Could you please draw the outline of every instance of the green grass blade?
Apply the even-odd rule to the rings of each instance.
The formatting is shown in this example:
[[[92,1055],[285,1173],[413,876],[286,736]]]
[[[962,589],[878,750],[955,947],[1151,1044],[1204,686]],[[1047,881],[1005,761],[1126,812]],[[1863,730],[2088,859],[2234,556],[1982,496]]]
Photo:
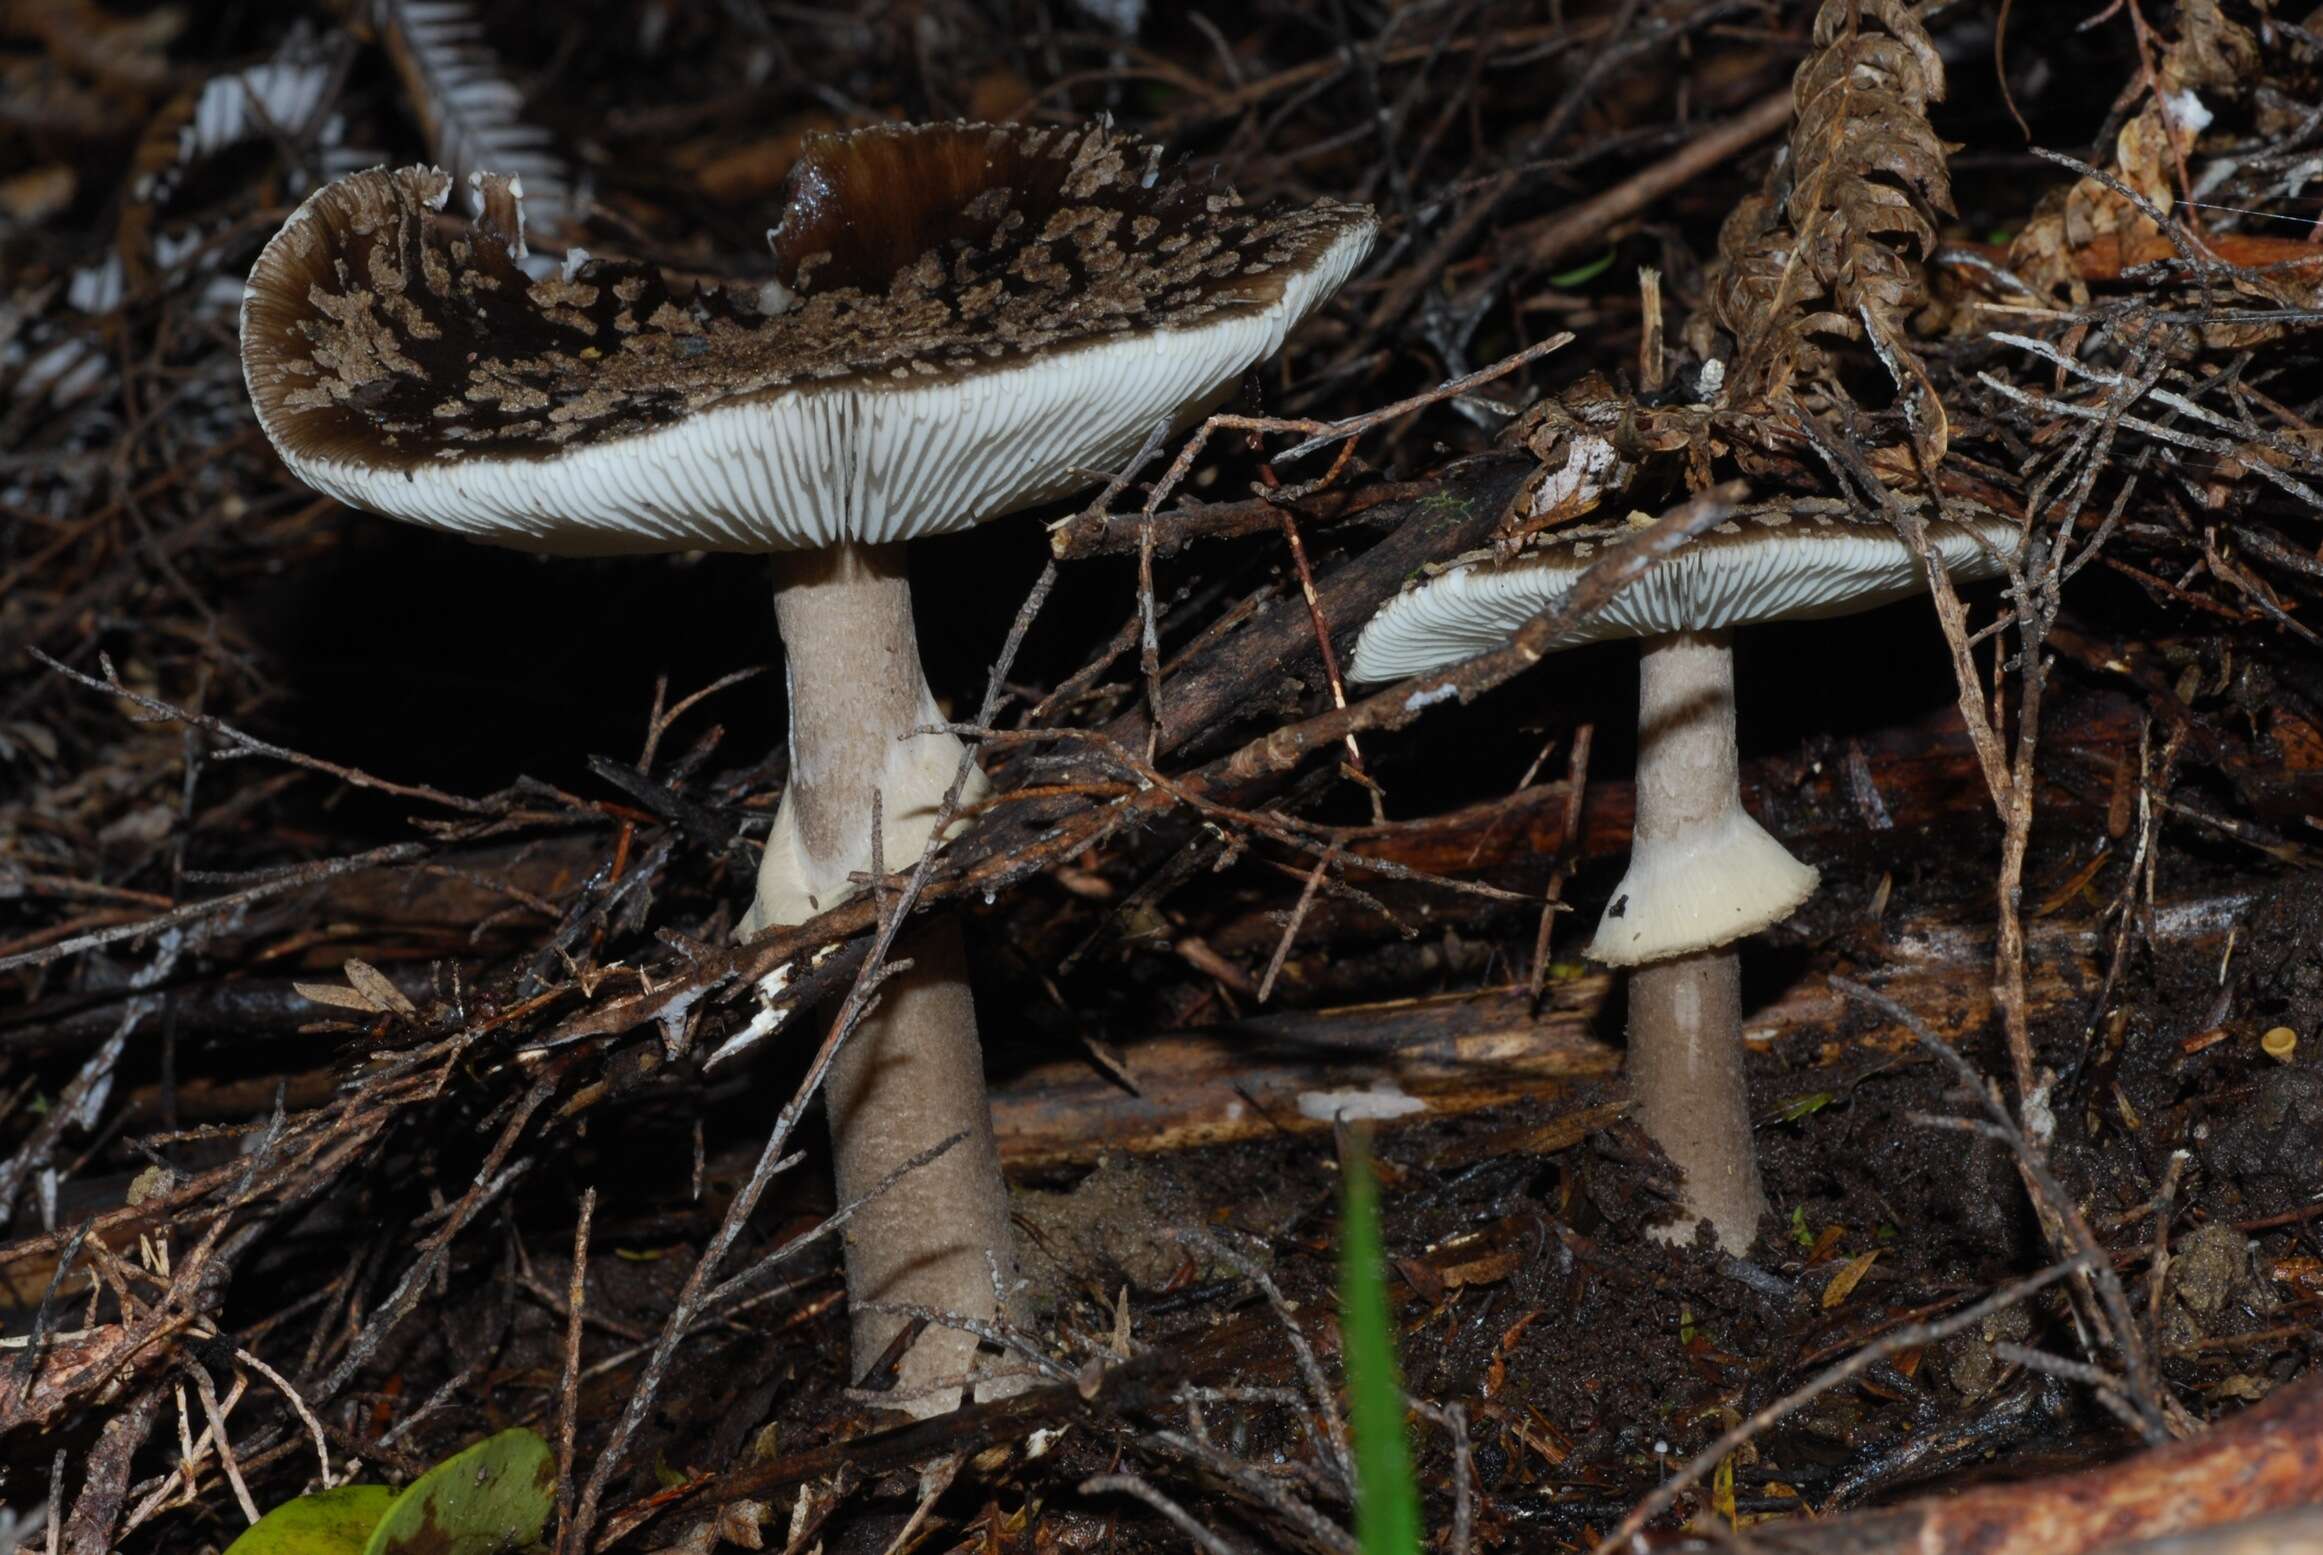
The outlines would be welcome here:
[[[1366,1141],[1359,1131],[1342,1130],[1343,1203],[1340,1272],[1343,1352],[1348,1376],[1351,1432],[1356,1471],[1356,1536],[1361,1555],[1416,1555],[1421,1547],[1420,1506],[1405,1427],[1405,1408],[1387,1288],[1377,1184]]]

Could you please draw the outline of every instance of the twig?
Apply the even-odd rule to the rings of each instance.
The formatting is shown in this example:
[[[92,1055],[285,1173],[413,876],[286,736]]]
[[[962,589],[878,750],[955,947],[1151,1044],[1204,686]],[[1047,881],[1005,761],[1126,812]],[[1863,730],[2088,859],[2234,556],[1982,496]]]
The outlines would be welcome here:
[[[1096,1495],[1112,1493],[1127,1494],[1141,1501],[1162,1515],[1187,1536],[1207,1555],[1243,1555],[1242,1551],[1219,1534],[1199,1522],[1181,1506],[1135,1474],[1115,1473],[1089,1477],[1081,1482],[1079,1489],[1083,1494]]]
[[[1283,511],[1291,510],[1310,523],[1341,523],[1377,509],[1422,498],[1439,489],[1442,483],[1431,478],[1374,483],[1355,490],[1319,490],[1300,497],[1281,487],[1250,498],[1197,505],[1148,514],[1109,514],[1088,509],[1056,525],[1050,536],[1051,551],[1060,560],[1072,561],[1135,550],[1150,523],[1157,557],[1168,556],[1196,539],[1245,537],[1277,528]],[[1106,662],[1123,650],[1117,647]]]
[[[1355,1487],[1355,1471],[1351,1447],[1336,1405],[1336,1398],[1305,1335],[1286,1299],[1265,1269],[1220,1238],[1198,1228],[1180,1228],[1170,1233],[1174,1238],[1196,1248],[1229,1267],[1260,1290],[1285,1331],[1302,1376],[1310,1392],[1310,1419],[1319,1417],[1324,1426],[1321,1435],[1343,1487],[1351,1497]]]
[[[1308,912],[1326,873],[1338,855],[1340,844],[1334,840],[1326,849],[1309,874],[1256,991],[1257,1003],[1264,1004],[1269,1000],[1274,983],[1289,954],[1298,931]]]
[[[1470,1555],[1476,1506],[1473,1456],[1468,1438],[1467,1414],[1463,1405],[1455,1403],[1440,1408],[1424,1400],[1407,1397],[1407,1404],[1415,1412],[1441,1426],[1449,1438],[1453,1457],[1452,1472],[1453,1518],[1447,1555]]]
[[[232,1488],[239,1506],[248,1524],[256,1525],[261,1516],[245,1482],[231,1444],[225,1417],[212,1380],[202,1365],[196,1364],[190,1368],[197,1394],[201,1401],[208,1424],[207,1438],[214,1446],[220,1465]],[[190,1477],[193,1468],[189,1462],[187,1469]]]
[[[1269,462],[1278,466],[1295,462],[1331,444],[1345,440],[1431,405],[1464,396],[1480,386],[1516,371],[1571,343],[1575,337],[1569,330],[1541,340],[1480,369],[1447,380],[1430,389],[1369,412],[1328,424],[1304,423],[1315,431],[1307,440],[1271,457]]]
[[[212,734],[226,742],[226,749],[213,753],[214,761],[246,756],[266,757],[331,776],[348,785],[430,803],[474,815],[499,815],[505,807],[492,801],[453,794],[424,785],[399,784],[361,771],[260,740],[211,715],[199,713],[135,691],[121,683],[109,655],[98,655],[104,678],[100,679],[75,670],[35,646],[26,651],[57,674],[93,690],[112,695],[145,713],[147,722],[177,722]]]
[[[1332,644],[1330,627],[1318,599],[1313,575],[1294,516],[1286,509],[1281,516],[1281,527],[1298,576],[1301,592],[1314,632],[1334,707],[1343,711],[1348,701],[1338,659]],[[1352,773],[1364,784],[1369,796],[1375,823],[1385,821],[1381,791],[1365,772],[1362,753],[1354,734],[1350,733],[1345,741]]]
[[[556,1496],[556,1530],[552,1546],[558,1555],[576,1555],[570,1539],[573,1504],[573,1476],[579,1381],[590,1233],[597,1195],[592,1185],[581,1196],[574,1235],[571,1270],[567,1290],[568,1320],[559,1393]]]
[[[862,1195],[837,1207],[809,1230],[789,1240],[712,1289],[701,1305],[705,1316],[731,1301],[737,1302],[748,1287],[831,1235],[837,1234],[864,1207],[873,1202],[908,1175],[942,1156],[967,1136],[960,1132],[940,1141],[902,1162]],[[784,1161],[779,1169],[785,1169],[804,1158],[795,1154]]]
[[[1355,1540],[1344,1529],[1331,1522],[1310,1504],[1286,1490],[1263,1471],[1192,1434],[1173,1430],[1152,1431],[1150,1440],[1215,1474],[1300,1530],[1320,1548],[1335,1555],[1357,1555]]]
[[[1560,909],[1562,891],[1573,866],[1561,855],[1553,866],[1551,878],[1545,890],[1535,938],[1528,988],[1531,1007],[1537,1014],[1546,986],[1554,918]],[[1594,725],[1584,724],[1575,732],[1568,760],[1566,803],[1560,838],[1563,853],[1575,852],[1580,833],[1581,813],[1586,796],[1587,772],[1592,748]]]
[[[237,1360],[266,1378],[282,1396],[293,1413],[308,1430],[317,1455],[319,1486],[325,1489],[333,1488],[330,1461],[323,1427],[299,1393],[277,1370],[246,1349],[235,1347]]]
[[[0,972],[41,965],[121,941],[146,937],[357,871],[408,862],[425,856],[430,849],[423,843],[399,843],[345,857],[299,866],[260,884],[177,908],[136,922],[92,931],[42,948],[0,958]]]

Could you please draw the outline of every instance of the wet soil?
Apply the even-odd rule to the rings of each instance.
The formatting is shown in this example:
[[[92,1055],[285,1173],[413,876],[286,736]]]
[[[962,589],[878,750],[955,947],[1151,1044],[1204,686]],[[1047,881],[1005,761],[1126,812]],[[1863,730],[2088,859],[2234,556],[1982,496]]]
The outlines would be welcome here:
[[[1905,1320],[1947,1313],[2047,1260],[2025,1191],[2005,1146],[1931,1124],[1973,1111],[1949,1067],[1906,1045],[1818,1041],[1754,1049],[1751,1077],[1771,1209],[1747,1264],[1647,1236],[1669,1213],[1670,1168],[1619,1111],[1618,1077],[1459,1117],[1387,1128],[1376,1140],[1407,1384],[1417,1398],[1465,1407],[1486,1537],[1517,1549],[1584,1545],[1670,1470],[1736,1420]],[[2221,965],[2225,934],[2134,962],[2118,1004],[2133,1014],[2085,1041],[2077,1023],[2055,1022],[2038,1034],[2057,1081],[2056,1170],[2114,1260],[2172,1391],[2199,1418],[2233,1410],[2305,1372],[2323,1341],[2323,1266],[2312,1207],[2323,1194],[2323,1066],[2315,1042],[2279,1063],[2257,1045],[2265,1026],[2310,1015],[2314,892],[2294,883],[2258,893]],[[1333,1375],[1338,1162],[1329,1135],[1286,1136],[1019,1173],[1016,1218],[1038,1331],[1059,1356],[1153,1349],[1199,1354],[1230,1318],[1272,1323],[1250,1282],[1179,1232],[1219,1238],[1273,1278]],[[1736,1461],[1734,1503],[1744,1518],[1874,1505],[1913,1492],[2080,1467],[2134,1446],[2116,1419],[2076,1390],[1994,1353],[1997,1344],[2082,1356],[2064,1300],[2052,1294],[1876,1368],[1763,1433]],[[754,1442],[762,1454],[858,1435],[876,1423],[836,1368],[845,1347],[835,1268],[826,1258],[797,1269],[776,1345],[762,1328],[716,1332],[665,1394],[654,1428],[687,1463],[707,1468]],[[1120,1444],[1107,1431],[1069,1431],[1041,1458],[996,1454],[939,1503],[951,1518],[1034,1515],[1011,1533],[1076,1549],[1139,1535],[1094,1515],[1071,1487],[1119,1464]],[[593,1265],[592,1314],[649,1332],[737,1165],[711,1161],[709,1199],[687,1220],[640,1221]],[[1294,1410],[1244,1401],[1205,1405],[1206,1426],[1243,1462],[1281,1464],[1313,1451]],[[903,1525],[917,1485],[896,1478],[867,1486],[829,1530],[833,1550],[876,1550]],[[1298,1386],[1287,1352],[1275,1344],[1210,1382],[1279,1390]],[[1206,1521],[1255,1542],[1280,1535],[1263,1515],[1223,1492],[1200,1504]],[[1434,1519],[1447,1517],[1451,1458],[1441,1431],[1417,1435]],[[550,1386],[558,1324],[521,1314],[515,1352],[542,1351],[534,1386]],[[789,1229],[809,1224],[821,1191],[804,1182],[784,1198]],[[2158,1200],[2169,1182],[2167,1271],[2157,1293]],[[619,1371],[584,1395],[590,1407],[617,1408]],[[565,1270],[548,1254],[535,1274],[562,1290]],[[1596,1121],[1577,1141],[1554,1125],[1580,1115]],[[1971,1058],[1996,1073],[2000,1055],[1970,1042]]]

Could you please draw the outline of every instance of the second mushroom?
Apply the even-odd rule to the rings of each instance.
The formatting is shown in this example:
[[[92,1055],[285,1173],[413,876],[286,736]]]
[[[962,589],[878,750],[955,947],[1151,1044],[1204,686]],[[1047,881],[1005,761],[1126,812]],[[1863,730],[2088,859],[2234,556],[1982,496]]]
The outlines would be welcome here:
[[[1628,1070],[1645,1129],[1684,1174],[1680,1217],[1667,1234],[1685,1240],[1707,1219],[1721,1248],[1738,1256],[1750,1247],[1766,1204],[1754,1147],[1743,1064],[1738,940],[1787,919],[1816,889],[1817,871],[1799,861],[1742,808],[1737,765],[1732,630],[1747,623],[1839,617],[1927,591],[1927,577],[1914,553],[1882,522],[1805,507],[1745,514],[1714,528],[1643,574],[1597,614],[1550,644],[1550,652],[1626,636],[1642,639],[1633,854],[1586,951],[1594,960],[1629,970]],[[1626,526],[1594,525],[1548,531],[1514,562],[1471,556],[1387,603],[1360,635],[1349,676],[1372,683],[1425,674],[1498,647],[1556,601]],[[1962,581],[1997,575],[2018,537],[2013,522],[1983,517],[1928,524],[1930,555]]]

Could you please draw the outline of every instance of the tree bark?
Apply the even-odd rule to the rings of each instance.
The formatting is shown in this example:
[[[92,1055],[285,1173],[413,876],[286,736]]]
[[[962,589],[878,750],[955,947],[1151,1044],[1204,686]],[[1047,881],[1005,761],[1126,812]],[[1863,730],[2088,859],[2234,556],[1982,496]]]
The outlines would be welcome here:
[[[1787,1555],[2089,1555],[2145,1540],[2190,1533],[2323,1501],[2323,1379],[2306,1377],[2194,1438],[2076,1473],[2012,1484],[1990,1485],[1823,1523],[1788,1523],[1751,1530],[1738,1541],[1740,1551]],[[2236,1546],[2204,1540],[2181,1548],[2225,1551]],[[2285,1555],[2301,1546],[2284,1544]]]

